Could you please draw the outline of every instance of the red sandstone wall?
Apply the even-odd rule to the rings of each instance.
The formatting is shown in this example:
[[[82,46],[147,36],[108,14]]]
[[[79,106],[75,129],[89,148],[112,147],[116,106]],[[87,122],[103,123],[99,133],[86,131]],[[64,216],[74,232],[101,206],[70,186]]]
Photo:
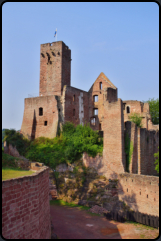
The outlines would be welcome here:
[[[2,181],[2,234],[5,239],[50,239],[51,235],[51,227],[49,197],[49,170],[46,166],[41,171],[30,176],[26,176],[18,178]]]
[[[125,173],[119,175],[119,187],[118,192],[119,200],[122,200],[132,208],[133,210],[141,212],[147,214],[159,216],[159,177],[149,176],[134,174]]]
[[[91,126],[91,128],[94,130],[103,130],[103,122],[102,122],[104,114],[104,108],[103,104],[105,100],[116,101],[117,99],[117,89],[112,83],[104,74],[105,73],[101,73],[96,80],[92,86],[89,91],[89,119],[96,117],[95,125],[92,124],[90,120]],[[94,113],[94,108],[98,108],[98,116],[95,116]],[[98,95],[98,102],[94,102],[94,96],[97,95]],[[102,89],[100,89],[100,82],[102,82]]]
[[[83,91],[79,89],[70,86],[66,86],[65,97],[65,101],[64,106],[65,104],[64,111],[64,120],[67,121],[73,122],[76,125],[83,123],[84,124],[88,122],[89,122],[89,115],[88,110],[89,112],[88,97],[88,92]],[[74,113],[75,111],[75,115]]]
[[[104,164],[106,165],[106,176],[108,179],[109,175],[113,175],[113,178],[116,178],[118,173],[123,173],[125,169],[125,162],[124,141],[124,127],[123,112],[122,108],[123,108],[121,99],[118,99],[118,101],[109,103],[108,101],[104,103],[104,115],[103,128],[104,132],[103,157]]]
[[[27,98],[25,100],[25,106],[23,120],[22,124],[21,129],[22,134],[34,137],[36,138],[42,136],[52,138],[56,136],[58,124],[58,116],[57,101],[55,96],[41,96],[43,97]],[[39,117],[39,108],[42,107],[43,109],[43,115]],[[47,122],[47,126],[43,125],[46,120]]]
[[[134,148],[129,167],[129,172],[132,173],[136,173],[146,175],[154,175],[154,176],[158,175],[156,169],[155,171],[155,166],[154,161],[155,163],[154,153],[158,152],[159,140],[159,132],[152,130],[148,130],[144,128],[139,128],[132,122],[127,121],[129,122],[125,122],[125,137],[127,132],[130,139],[131,142],[132,140],[133,146]]]
[[[70,85],[70,81],[71,61],[71,50],[61,41],[56,41],[58,42],[54,42],[51,44],[49,43],[45,44],[41,44],[40,55],[40,83],[39,94],[40,96],[51,95],[58,95],[60,96],[64,85]]]
[[[140,174],[147,175],[158,175],[156,169],[155,171],[155,166],[154,161],[155,163],[154,153],[158,152],[159,140],[159,132],[157,132],[153,130],[148,130],[141,128],[140,129]]]
[[[83,153],[83,164],[85,167],[89,167],[92,168],[92,167],[96,169],[99,175],[105,175],[106,169],[104,166],[103,160],[103,156],[99,156],[99,154],[95,155],[97,156],[95,157],[94,158],[89,156],[87,153]]]

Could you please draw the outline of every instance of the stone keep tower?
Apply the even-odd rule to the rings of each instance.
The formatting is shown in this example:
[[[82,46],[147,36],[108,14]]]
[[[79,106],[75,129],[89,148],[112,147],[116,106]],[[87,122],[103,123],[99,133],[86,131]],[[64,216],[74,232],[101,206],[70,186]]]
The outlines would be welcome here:
[[[71,50],[61,41],[57,42],[42,44],[41,43],[40,56],[40,79],[39,92],[39,96],[44,96],[55,95],[60,96],[62,92],[64,84],[70,86],[71,82]]]

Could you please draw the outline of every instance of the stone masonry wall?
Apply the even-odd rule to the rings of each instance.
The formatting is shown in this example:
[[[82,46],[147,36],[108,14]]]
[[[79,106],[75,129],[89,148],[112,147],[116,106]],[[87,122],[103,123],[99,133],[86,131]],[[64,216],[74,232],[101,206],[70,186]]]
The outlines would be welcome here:
[[[49,167],[41,167],[39,170],[30,176],[26,176],[2,181],[2,234],[5,239],[50,239],[51,235],[50,205],[49,204]]]
[[[142,213],[159,216],[159,177],[150,176],[144,175],[132,174],[128,173],[124,173],[119,175],[119,183],[118,192],[119,200],[121,200],[125,202],[129,207],[135,211],[138,211]]]
[[[86,167],[94,168],[96,169],[98,174],[101,175],[105,175],[106,168],[105,167],[103,163],[103,156],[99,156],[99,154],[95,155],[97,156],[95,157],[94,158],[89,156],[85,151],[83,154],[83,165]]]
[[[90,89],[88,93],[89,93],[89,115],[90,125],[93,130],[103,130],[103,126],[104,108],[104,101],[108,100],[111,101],[116,101],[117,99],[117,89],[111,82],[104,74],[105,73],[101,73],[96,80]],[[94,109],[98,109],[98,115],[95,115],[94,113]],[[91,122],[93,118],[95,118],[95,121],[92,125],[92,122]],[[95,96],[97,96],[97,101],[95,101]]]
[[[58,125],[58,114],[57,101],[55,96],[41,96],[43,97],[27,98],[25,100],[25,106],[23,120],[21,128],[21,133],[26,136],[33,138],[36,138],[42,136],[52,138],[56,136]],[[39,107],[43,108],[43,115],[39,115]],[[47,121],[47,125],[45,125],[45,121]]]
[[[64,120],[67,121],[73,122],[75,125],[82,124],[84,125],[85,123],[89,122],[89,116],[88,112],[89,108],[88,101],[88,92],[86,92],[76,88],[70,86],[66,86],[65,99],[65,107]]]
[[[106,164],[106,177],[109,178],[109,175],[113,175],[113,178],[117,178],[118,173],[123,173],[125,170],[125,161],[124,140],[124,129],[123,112],[122,108],[123,108],[121,99],[118,99],[118,101],[109,103],[108,101],[104,103],[104,115],[103,128],[104,132],[103,153],[103,161],[105,166]]]
[[[154,161],[155,163],[154,153],[158,152],[159,140],[159,131],[143,129],[144,128],[140,128],[140,173],[137,174],[150,175],[158,175],[156,169],[155,171],[155,166]]]
[[[131,141],[131,145],[133,145],[133,151],[130,162],[129,167],[129,172],[132,173],[136,173],[137,175],[138,171],[138,152],[137,135],[137,127],[135,123],[128,121],[126,122],[125,123],[125,133],[124,137],[125,145],[129,145]],[[129,143],[125,143],[127,142],[126,138],[129,138]]]
[[[60,96],[64,85],[69,85],[70,87],[71,57],[71,51],[62,41],[58,41],[56,42],[44,44],[41,44],[40,55],[40,83],[39,94],[40,96],[51,95],[56,95]]]

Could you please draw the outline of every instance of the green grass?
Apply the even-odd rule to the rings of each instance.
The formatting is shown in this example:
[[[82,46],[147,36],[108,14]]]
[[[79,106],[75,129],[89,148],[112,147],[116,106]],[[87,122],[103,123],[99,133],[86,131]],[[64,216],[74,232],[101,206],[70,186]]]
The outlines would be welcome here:
[[[19,168],[11,168],[5,167],[7,168],[2,167],[2,180],[6,180],[8,179],[20,177],[25,176],[31,175],[35,172],[31,171],[22,170]]]
[[[57,205],[64,206],[73,207],[77,207],[81,210],[89,210],[90,208],[91,207],[82,206],[71,202],[71,203],[66,202],[62,200],[51,200],[50,203],[50,205]]]
[[[148,230],[149,229],[153,230],[156,228],[153,228],[153,227],[142,224],[136,222],[130,221],[126,221],[127,225],[129,223],[130,224],[134,224],[136,226],[140,225],[139,226],[138,228],[140,229],[144,228]]]
[[[83,210],[88,211],[86,212],[92,216],[102,216],[102,214],[99,214],[93,213],[87,210],[91,209],[89,208],[91,207],[83,206],[79,205],[71,202],[71,203],[66,202],[62,200],[51,200],[50,203],[50,205],[58,205],[62,206],[60,205],[65,206],[72,207],[76,207],[80,210]]]

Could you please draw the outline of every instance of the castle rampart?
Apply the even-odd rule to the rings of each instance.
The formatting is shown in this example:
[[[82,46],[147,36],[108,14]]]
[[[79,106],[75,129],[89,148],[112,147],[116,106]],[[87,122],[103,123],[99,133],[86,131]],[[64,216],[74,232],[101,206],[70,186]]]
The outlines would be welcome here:
[[[26,176],[2,181],[2,234],[5,239],[51,239],[51,224],[50,215],[49,192],[49,168],[44,166],[44,167],[39,168],[39,170],[30,176]]]

